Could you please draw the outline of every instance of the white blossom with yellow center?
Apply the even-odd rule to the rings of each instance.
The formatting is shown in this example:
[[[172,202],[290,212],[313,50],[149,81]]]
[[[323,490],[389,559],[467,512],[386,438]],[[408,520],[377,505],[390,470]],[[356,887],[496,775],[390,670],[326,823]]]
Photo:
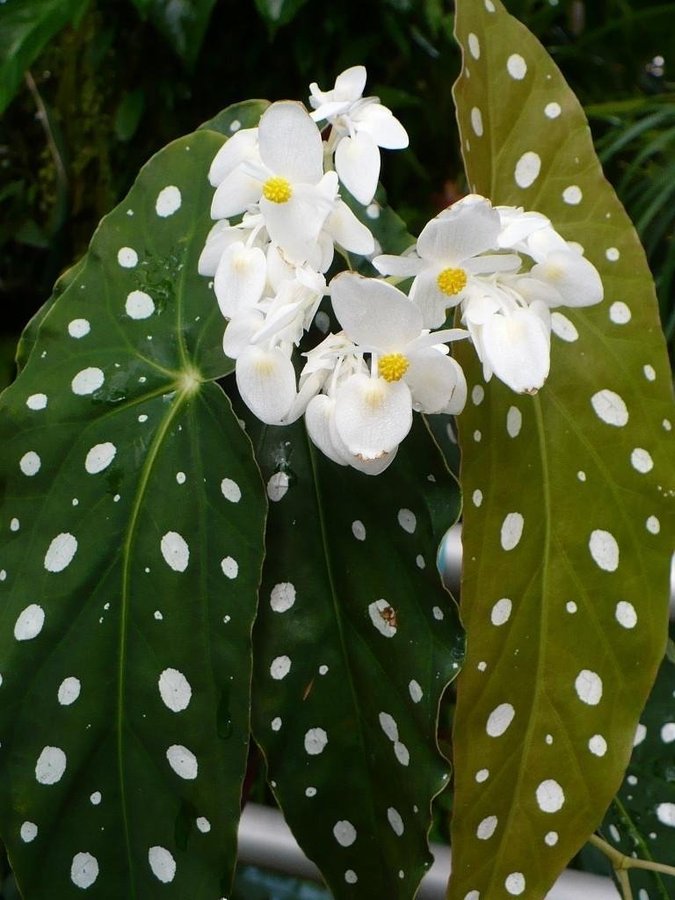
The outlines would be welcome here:
[[[291,262],[301,264],[308,260],[313,251],[325,221],[334,209],[338,178],[334,172],[323,173],[323,145],[319,129],[301,104],[293,101],[273,103],[262,115],[258,129],[235,134],[221,149],[214,159],[210,173],[211,182],[217,185],[211,208],[212,217],[218,219],[237,216],[257,203],[270,239],[281,248]]]
[[[399,257],[387,255],[378,256],[372,261],[380,273],[402,278],[415,276],[409,297],[421,308],[425,326],[431,328],[439,327],[445,320],[448,308],[456,306],[463,298],[466,290],[475,276],[505,271],[516,271],[520,266],[520,257],[511,253],[499,253],[498,240],[501,225],[499,214],[485,198],[471,195],[441,213],[427,224],[420,234],[413,252]]]
[[[371,373],[358,372],[345,380],[335,392],[334,426],[337,437],[351,455],[365,461],[377,460],[394,451],[411,427],[413,409],[428,413],[447,411],[459,412],[458,399],[463,404],[466,395],[464,377],[457,363],[449,356],[445,342],[465,338],[469,334],[460,328],[430,333],[424,328],[421,311],[401,291],[384,281],[369,279],[350,273],[341,273],[333,279],[330,286],[333,309],[347,337],[355,345],[355,351],[371,355]]]

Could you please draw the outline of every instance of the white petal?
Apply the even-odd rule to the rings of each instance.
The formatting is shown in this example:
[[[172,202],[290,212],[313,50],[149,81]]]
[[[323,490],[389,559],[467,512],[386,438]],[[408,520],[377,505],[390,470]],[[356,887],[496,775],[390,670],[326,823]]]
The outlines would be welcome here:
[[[367,133],[359,133],[354,137],[346,136],[341,139],[337,146],[335,156],[335,167],[341,182],[360,203],[365,205],[371,202],[376,191],[380,168],[380,152],[376,144]]]
[[[319,129],[302,105],[293,101],[282,101],[273,104],[264,112],[259,125],[259,143],[261,160],[277,175],[285,177],[292,183],[318,184],[323,174],[323,145]]]
[[[522,208],[506,207],[496,207],[500,216],[501,230],[498,240],[499,248],[513,248],[529,237],[533,232],[551,225],[550,220],[538,212],[529,211],[525,212]]]
[[[227,218],[241,214],[251,205],[260,199],[262,188],[262,183],[238,167],[230,173],[218,186],[212,200],[211,209],[211,217],[215,219]]]
[[[556,232],[552,226],[548,225],[537,230],[530,234],[526,241],[527,251],[533,258],[537,262],[544,262],[549,254],[558,251],[564,251],[570,249],[567,242]]]
[[[365,86],[367,78],[367,72],[365,67],[361,65],[357,65],[349,68],[338,75],[332,92],[334,100],[348,100],[353,103],[362,96]]]
[[[246,247],[241,241],[230,245],[223,254],[215,275],[214,288],[221,311],[225,317],[230,318],[240,310],[254,305],[261,299],[266,279],[266,258],[264,252],[258,247]]]
[[[422,329],[422,316],[418,307],[396,288],[386,282],[349,273],[341,273],[332,279],[330,287],[333,309],[348,338],[358,345],[383,352],[403,351],[408,343],[418,337]]]
[[[284,203],[274,203],[263,197],[260,201],[260,208],[264,218],[266,227],[272,241],[278,244],[290,262],[301,264],[308,260],[314,249],[320,232],[331,210],[332,206],[318,185],[299,184],[295,186],[290,200]]]
[[[561,295],[563,304],[572,307],[582,307],[592,305],[601,301],[603,297],[603,286],[598,271],[587,259],[572,250],[558,250],[548,255],[544,262],[536,264],[531,271],[532,276],[549,284]]]
[[[216,222],[209,232],[198,262],[198,271],[200,275],[213,277],[214,276],[223,253],[228,246],[241,238],[241,232],[237,229],[230,226],[227,219],[223,219]]]
[[[538,315],[529,309],[519,309],[508,315],[496,314],[488,319],[482,327],[482,348],[496,376],[517,393],[533,393],[542,387],[549,371],[550,359],[550,333]]]
[[[374,238],[369,229],[362,223],[358,219],[344,201],[338,200],[333,211],[329,216],[326,226],[336,243],[347,251],[363,255],[368,255],[374,251]]]
[[[405,380],[411,390],[414,408],[419,411],[430,414],[442,412],[452,400],[457,383],[457,373],[453,359],[431,348],[412,353],[409,358],[409,367],[405,375]]]
[[[421,311],[425,328],[438,328],[444,323],[447,315],[446,310],[458,304],[462,298],[462,293],[450,296],[442,292],[438,287],[437,278],[439,273],[437,268],[428,267],[415,278],[410,291],[410,297]]]
[[[296,388],[295,373],[290,359],[279,349],[266,350],[256,346],[249,346],[239,355],[236,365],[236,382],[242,399],[253,413],[266,424],[279,424],[288,413],[296,397]]]
[[[514,272],[519,269],[522,261],[518,255],[514,254],[486,254],[465,260],[463,266],[468,273],[473,274],[490,274],[504,272]]]
[[[211,165],[208,176],[210,184],[215,187],[221,183],[225,177],[245,159],[257,156],[258,128],[242,129],[229,138],[216,154]]]
[[[398,451],[398,445],[391,450],[377,459],[371,460],[365,460],[355,456],[349,456],[349,465],[362,473],[375,476],[381,473],[391,465],[395,458]]]
[[[223,339],[223,351],[229,358],[236,359],[250,345],[252,337],[264,322],[264,316],[260,311],[251,309],[244,309],[232,318],[226,328]]]
[[[402,277],[408,277],[417,275],[424,270],[426,263],[422,260],[415,253],[401,256],[387,255],[380,255],[375,257],[372,261],[374,266],[381,274]]]
[[[340,449],[335,445],[331,436],[331,421],[334,415],[335,401],[324,394],[319,394],[310,401],[305,412],[305,422],[308,434],[313,443],[330,459],[340,465],[346,465],[347,461]]]
[[[423,258],[447,265],[457,264],[487,250],[496,249],[500,226],[499,214],[493,209],[488,201],[481,198],[480,202],[457,204],[430,221],[421,232],[417,242],[417,252]]]
[[[408,135],[404,127],[388,108],[379,103],[373,103],[365,107],[360,115],[355,116],[355,126],[358,133],[364,132],[370,135],[377,145],[386,149],[405,149],[409,143]]]
[[[457,361],[451,357],[447,357],[455,369],[456,377],[456,382],[449,402],[442,412],[447,414],[456,415],[460,414],[463,410],[466,403],[468,391],[466,380],[463,370]]]
[[[409,432],[412,422],[412,401],[409,388],[404,381],[388,382],[381,378],[374,378],[364,374],[356,374],[345,381],[335,394],[335,427],[339,436],[351,453],[363,460],[375,460],[392,451]]]

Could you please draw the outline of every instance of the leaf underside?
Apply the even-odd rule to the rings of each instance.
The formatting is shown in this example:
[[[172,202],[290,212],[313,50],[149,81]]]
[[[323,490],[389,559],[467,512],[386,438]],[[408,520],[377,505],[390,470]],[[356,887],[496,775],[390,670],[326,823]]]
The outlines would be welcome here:
[[[663,654],[666,632],[671,523],[673,410],[668,367],[651,279],[635,231],[599,169],[582,109],[539,42],[495,0],[457,1],[456,31],[465,65],[454,90],[469,185],[498,204],[521,206],[547,214],[566,239],[579,242],[604,279],[605,300],[596,307],[554,312],[551,375],[538,397],[517,396],[495,380],[486,385],[470,347],[457,347],[472,398],[460,420],[464,498],[462,618],[467,630],[467,663],[458,681],[458,703],[455,721],[455,794],[451,900],[517,896],[540,898],[597,825],[621,782],[639,716]]]
[[[449,772],[434,743],[440,694],[459,669],[463,652],[463,636],[453,601],[441,586],[434,556],[441,536],[457,517],[457,486],[420,418],[390,468],[375,478],[331,463],[309,443],[302,422],[285,429],[260,429],[254,441],[270,499],[267,546],[259,615],[254,633],[254,734],[267,759],[270,783],[302,849],[317,863],[335,898],[412,897],[431,859],[426,842],[432,797],[445,786]]]
[[[21,375],[2,397],[0,422],[3,548],[0,552],[0,653],[2,678],[0,804],[1,834],[25,900],[87,896],[106,898],[188,897],[209,900],[227,895],[234,865],[241,786],[248,748],[252,624],[262,561],[265,497],[251,447],[220,387],[207,381],[230,370],[221,349],[222,322],[207,281],[196,274],[197,259],[210,225],[207,169],[223,137],[206,130],[176,141],[147,163],[125,201],[100,224],[86,257],[61,282],[56,300],[41,311],[20,348]]]

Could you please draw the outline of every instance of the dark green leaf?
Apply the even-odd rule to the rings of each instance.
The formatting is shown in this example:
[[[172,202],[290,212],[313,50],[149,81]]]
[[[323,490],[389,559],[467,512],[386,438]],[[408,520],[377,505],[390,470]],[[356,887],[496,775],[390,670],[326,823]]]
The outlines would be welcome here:
[[[475,399],[461,416],[462,476],[465,497],[462,610],[469,648],[467,664],[459,680],[455,735],[456,784],[451,899],[513,895],[542,896],[599,822],[622,780],[637,722],[665,647],[673,481],[671,440],[673,412],[669,372],[651,279],[634,229],[600,171],[582,110],[543,48],[496,0],[457,0],[457,34],[464,51],[464,72],[455,89],[469,184],[496,203],[543,211],[567,240],[578,241],[602,275],[606,297],[596,308],[555,311],[551,377],[537,397],[517,396],[497,382],[485,385],[470,346],[456,348]]]
[[[178,2],[167,2],[167,0],[131,0],[143,17],[148,17],[175,52],[190,68],[194,66],[198,58],[216,0],[178,0]]]
[[[305,4],[308,0],[255,0],[255,5],[260,15],[266,23],[271,34],[274,34],[278,28],[292,21],[298,12]]]
[[[440,696],[447,683],[457,674],[463,651],[463,638],[453,601],[441,586],[434,560],[439,539],[457,516],[458,489],[420,418],[390,468],[376,478],[330,463],[309,443],[302,423],[283,429],[260,429],[255,444],[271,502],[260,609],[255,631],[254,733],[268,760],[270,782],[289,823],[306,853],[318,864],[335,898],[411,898],[430,859],[426,839],[430,824],[430,802],[447,781],[447,767],[434,745]]]
[[[126,200],[99,225],[86,258],[62,278],[53,301],[33,320],[21,351],[23,369],[0,403],[3,550],[0,559],[0,658],[2,662],[0,829],[26,900],[89,896],[117,900],[161,896],[209,900],[227,895],[234,865],[241,784],[247,758],[251,659],[250,633],[257,600],[265,510],[264,493],[248,442],[220,387],[207,381],[230,368],[221,351],[222,321],[206,279],[196,275],[197,259],[210,225],[208,167],[223,138],[206,130],[176,141],[148,163]]]

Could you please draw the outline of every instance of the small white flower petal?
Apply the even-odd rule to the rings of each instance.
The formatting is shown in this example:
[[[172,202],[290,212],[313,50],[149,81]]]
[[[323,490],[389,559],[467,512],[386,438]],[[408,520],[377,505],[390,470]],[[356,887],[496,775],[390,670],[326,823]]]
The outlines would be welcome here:
[[[223,253],[229,245],[241,239],[241,232],[237,229],[231,227],[227,219],[223,219],[216,222],[209,232],[198,262],[198,271],[200,275],[210,277],[214,276]]]
[[[531,272],[533,277],[551,285],[561,295],[563,305],[573,307],[582,307],[595,304],[603,300],[603,285],[597,269],[584,257],[572,250],[561,250],[550,253],[544,261],[533,266]]]
[[[388,468],[394,460],[398,451],[398,446],[397,446],[377,459],[371,460],[364,460],[356,456],[349,457],[349,465],[353,468],[365,474],[374,476],[378,475]]]
[[[319,394],[312,399],[307,406],[305,413],[305,422],[308,434],[313,443],[330,459],[340,465],[347,465],[347,459],[333,440],[331,422],[334,415],[335,401],[324,394]]]
[[[294,101],[280,101],[271,105],[262,115],[259,126],[259,140],[260,156],[263,162],[275,175],[287,178],[292,183],[318,184],[323,174],[323,145],[319,129],[302,105]]]
[[[363,374],[356,374],[346,380],[336,392],[334,419],[336,431],[352,455],[364,461],[380,459],[384,455],[390,453],[406,436],[412,424],[412,400],[410,390],[404,381],[390,382]]]
[[[332,203],[327,198],[320,185],[299,184],[294,187],[292,196],[286,203],[276,203],[269,201],[263,197],[260,201],[260,206],[270,238],[280,247],[289,261],[299,265],[309,259],[316,245],[319,234],[332,208]],[[328,173],[323,177],[330,181],[335,177],[333,173]]]
[[[329,216],[326,225],[327,229],[336,243],[347,251],[363,255],[370,255],[374,250],[374,238],[369,229],[362,223],[358,219],[344,201],[338,200],[333,211]]]
[[[236,382],[242,399],[253,413],[266,424],[279,424],[288,413],[296,397],[296,388],[295,373],[290,359],[278,348],[268,350],[255,346],[250,346],[239,355],[236,365]]]
[[[266,256],[259,247],[247,247],[241,242],[236,242],[227,247],[223,254],[214,277],[214,289],[221,312],[226,318],[230,318],[243,309],[252,307],[261,299],[266,279]]]
[[[468,393],[468,389],[465,376],[463,370],[457,361],[452,357],[446,357],[453,366],[455,370],[456,381],[451,398],[447,405],[441,412],[452,415],[459,415],[463,410],[466,404]]]
[[[550,360],[550,331],[537,313],[530,309],[518,309],[507,315],[495,314],[487,319],[482,329],[482,343],[483,351],[495,375],[513,390],[519,393],[533,393],[542,387],[549,372]]]
[[[225,177],[246,159],[257,158],[258,128],[242,129],[229,138],[216,154],[211,165],[208,176],[210,184],[215,187],[221,183]]]
[[[358,133],[353,137],[345,136],[338,143],[335,154],[335,167],[340,180],[358,202],[364,205],[370,203],[374,196],[377,186],[380,169],[380,151],[373,139],[367,133]]]
[[[239,215],[251,205],[260,199],[262,188],[262,184],[260,180],[252,176],[240,168],[236,168],[219,184],[213,197],[211,207],[211,217],[215,219],[228,218]]]
[[[488,200],[481,198],[473,202],[456,204],[433,219],[426,225],[420,234],[417,243],[417,251],[420,257],[447,265],[457,264],[487,250],[496,249],[500,226],[499,214],[491,206]]]
[[[330,287],[333,309],[348,338],[364,348],[375,348],[383,352],[401,351],[411,341],[418,337],[422,329],[422,316],[418,307],[396,288],[386,282],[349,273],[341,273],[332,279]]]
[[[229,358],[236,359],[250,344],[253,336],[261,327],[264,323],[264,316],[259,310],[251,309],[244,309],[231,319],[226,328],[223,339],[223,351]]]
[[[358,134],[364,132],[370,135],[377,145],[386,149],[403,149],[409,146],[408,135],[404,127],[388,108],[377,102],[366,105],[360,113],[354,115],[354,124]]]
[[[362,65],[356,65],[345,70],[337,76],[333,90],[331,91],[332,99],[337,100],[348,100],[353,103],[361,97],[365,88],[367,77],[367,73],[366,68]]]
[[[415,276],[424,270],[426,263],[418,257],[416,253],[402,256],[386,255],[380,255],[375,257],[372,261],[374,266],[381,274],[399,277],[410,277]]]
[[[428,267],[415,278],[410,291],[410,299],[421,309],[424,327],[429,328],[438,328],[445,322],[447,309],[456,306],[463,298],[463,292],[451,296],[444,293],[440,290],[437,280],[439,272],[438,268]]]
[[[441,413],[451,402],[457,386],[458,376],[456,365],[452,358],[432,348],[428,348],[409,355],[409,367],[404,377],[411,391],[414,409],[427,414]]]

